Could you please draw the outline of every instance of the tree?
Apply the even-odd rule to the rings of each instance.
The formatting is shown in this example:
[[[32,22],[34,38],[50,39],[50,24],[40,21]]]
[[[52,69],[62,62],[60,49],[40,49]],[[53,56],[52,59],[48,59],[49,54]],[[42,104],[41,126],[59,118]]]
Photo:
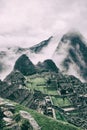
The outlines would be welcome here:
[[[28,120],[24,120],[21,127],[21,130],[33,130],[33,129]]]
[[[3,120],[3,116],[4,116],[2,111],[0,107],[0,130],[3,130],[4,125],[5,127],[5,122]]]

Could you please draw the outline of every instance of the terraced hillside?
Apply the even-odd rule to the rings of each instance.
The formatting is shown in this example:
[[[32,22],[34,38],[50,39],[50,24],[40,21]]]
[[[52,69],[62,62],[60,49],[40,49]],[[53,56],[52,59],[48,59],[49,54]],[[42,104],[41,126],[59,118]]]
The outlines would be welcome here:
[[[85,84],[81,83],[78,79],[72,76],[63,75],[59,73],[58,74],[50,72],[51,73],[42,73],[41,75],[37,74],[32,76],[27,77],[26,80],[26,86],[27,88],[32,90],[33,91],[40,91],[43,95],[44,93],[44,100],[41,101],[40,99],[38,102],[38,106],[39,106],[37,111],[38,111],[52,117],[57,119],[60,120],[67,121],[79,127],[81,127],[85,129],[87,129],[87,111],[86,113],[87,107],[87,84]]]
[[[29,130],[49,130],[47,129],[54,130],[80,130],[80,129],[68,123],[60,121],[54,120],[56,119],[49,118],[43,115],[39,114],[36,112],[25,107],[13,102],[12,101],[0,98],[0,130],[26,130],[24,129]]]
[[[37,107],[37,103],[35,103],[35,100],[39,98],[34,95],[38,95],[37,94],[36,90],[35,92],[28,89],[27,90],[27,86],[26,88],[24,81],[25,83],[25,78],[21,73],[17,71],[13,71],[10,75],[8,75],[6,79],[5,78],[4,82],[0,81],[0,96],[3,98],[7,98],[19,103],[26,106],[27,107],[33,108],[36,109]],[[42,95],[41,96],[42,98]]]
[[[21,105],[31,108],[44,115],[54,118],[54,119],[66,122],[69,122],[73,124],[86,130],[87,128],[87,111],[86,113],[87,107],[87,95],[86,97],[87,91],[87,84],[84,84],[79,81],[79,80],[72,76],[62,75],[59,71],[58,73],[52,72],[47,72],[39,73],[29,76],[24,76],[18,71],[14,71],[9,75],[8,75],[4,82],[0,81],[0,96],[3,98],[7,98],[21,104]]]

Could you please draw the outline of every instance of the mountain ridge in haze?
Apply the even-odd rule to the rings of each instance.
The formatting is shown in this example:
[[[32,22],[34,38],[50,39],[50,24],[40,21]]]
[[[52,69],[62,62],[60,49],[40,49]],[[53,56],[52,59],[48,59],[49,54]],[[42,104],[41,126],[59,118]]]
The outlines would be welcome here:
[[[29,48],[24,48],[18,47],[8,48],[4,50],[6,51],[2,50],[0,53],[0,60],[1,58],[0,65],[1,66],[0,69],[1,75],[0,75],[1,77],[4,72],[5,74],[4,73],[5,76],[4,77],[12,70],[14,65],[16,61],[22,54],[26,54],[34,64],[36,64],[40,61],[42,62],[47,59],[52,59],[56,64],[59,69],[66,74],[73,75],[80,79],[82,81],[86,81],[87,79],[87,52],[87,45],[86,41],[82,35],[78,32],[74,31],[71,31],[63,35],[59,43],[55,43],[55,38],[53,37],[48,38],[48,39],[41,42],[40,43]]]
[[[47,40],[43,41],[36,45],[36,48],[38,48],[39,52],[40,53],[35,53],[37,52],[33,50],[33,51],[30,49],[31,47],[32,48],[36,50],[35,47],[35,46],[30,47],[30,48],[26,48],[19,47],[15,46],[17,47],[12,47],[0,48],[1,52],[0,50],[0,60],[1,58],[0,63],[0,74],[1,72],[0,76],[0,79],[4,79],[6,75],[8,75],[12,70],[16,61],[22,54],[26,54],[30,59],[31,60],[36,64],[40,61],[43,61],[48,58],[52,56],[51,55],[49,52],[50,56],[44,53],[46,53],[47,51],[47,54],[50,47],[50,43],[52,47],[51,39],[52,41],[52,37],[49,38]]]
[[[49,43],[53,37],[52,35],[51,37],[46,40],[43,41],[38,44],[35,45],[29,48],[31,51],[31,52],[38,53],[45,47],[48,46]]]
[[[64,35],[63,36],[60,41],[58,46],[57,47],[55,51],[55,55],[54,53],[53,58],[55,62],[57,65],[61,70],[62,71],[68,74],[71,74],[82,79],[87,80],[87,45],[85,40],[83,36],[78,32],[69,32]]]

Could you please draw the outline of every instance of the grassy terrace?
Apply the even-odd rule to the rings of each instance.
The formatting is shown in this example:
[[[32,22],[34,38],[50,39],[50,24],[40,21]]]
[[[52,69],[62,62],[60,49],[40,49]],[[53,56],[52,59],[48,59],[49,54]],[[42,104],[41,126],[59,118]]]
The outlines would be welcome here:
[[[35,77],[37,78],[33,77],[35,78],[31,77],[29,77],[28,76],[26,86],[30,89],[32,90],[36,89],[34,90],[38,90],[45,94],[51,95],[53,103],[55,106],[59,106],[62,107],[71,105],[68,99],[66,98],[63,99],[62,97],[54,97],[59,94],[58,93],[55,87],[56,86],[47,85],[46,82],[45,78],[41,77]]]
[[[57,106],[58,106],[62,107],[71,105],[68,99],[66,98],[64,98],[64,99],[60,97],[56,98],[57,97],[52,96],[52,100],[54,105]]]
[[[36,77],[38,78],[30,78],[30,76],[27,80],[26,86],[30,89],[33,90],[35,90],[33,89],[41,91],[43,94],[54,95],[58,95],[57,91],[53,85],[53,87],[51,86],[47,86],[46,81],[45,79],[41,77],[42,78],[38,77],[40,78]]]
[[[60,107],[65,106],[71,105],[68,99],[66,98],[62,99],[64,98],[61,97],[56,97],[56,94],[58,96],[58,93],[56,87],[52,85],[47,85],[46,80],[45,78],[41,77],[36,77],[36,78],[32,76],[33,77],[29,76],[27,79],[26,84],[27,88],[32,89],[30,90],[35,90],[33,89],[41,91],[43,94],[47,94],[51,96],[52,98],[52,100],[55,106],[62,106]]]
[[[16,105],[15,108],[17,114],[20,110],[24,110],[30,113],[34,118],[37,122],[41,128],[41,130],[81,130],[81,129],[74,126],[66,122],[61,121],[50,118],[49,118],[46,116],[40,114],[34,111],[19,105]]]
[[[56,118],[57,120],[66,121],[67,122],[64,116],[65,115],[63,115],[57,110],[55,110]]]
[[[37,75],[37,77],[29,76],[27,79],[27,80],[26,84],[27,88],[31,89],[33,92],[34,88],[35,90],[39,90],[40,91],[44,94],[50,95],[51,98],[54,106],[63,107],[65,107],[71,105],[71,104],[67,98],[65,96],[64,100],[63,97],[58,96],[58,93],[56,87],[52,85],[47,85],[46,80],[46,79],[42,77],[38,77]],[[55,110],[56,119],[58,120],[65,121],[66,121],[65,116],[64,118],[64,114],[63,116],[58,110]]]
[[[75,126],[63,121],[57,120],[50,117],[48,117],[44,115],[42,115],[33,110],[30,109],[18,104],[18,103],[13,102],[9,100],[6,100],[6,98],[3,102],[3,103],[12,105],[14,109],[13,116],[12,118],[17,121],[15,122],[19,124],[17,125],[21,125],[21,124],[23,120],[23,118],[21,121],[20,117],[21,119],[20,115],[20,111],[22,110],[31,114],[31,115],[35,120],[41,128],[41,130],[82,130],[79,128],[75,127]],[[6,127],[2,128],[4,129],[1,128],[0,130],[12,130]],[[6,108],[7,106],[7,109],[9,105],[5,105]],[[4,108],[4,105],[2,105],[3,106]],[[20,119],[20,123],[19,121]]]

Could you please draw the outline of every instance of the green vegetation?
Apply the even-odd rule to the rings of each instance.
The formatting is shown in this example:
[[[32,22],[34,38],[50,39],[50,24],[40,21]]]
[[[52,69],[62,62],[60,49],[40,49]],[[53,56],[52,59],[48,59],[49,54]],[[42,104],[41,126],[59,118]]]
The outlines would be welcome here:
[[[26,120],[26,119],[22,121],[21,130],[33,130],[33,129],[28,120]]]
[[[28,120],[27,119],[23,119],[19,113],[16,113],[13,118],[19,125],[21,128],[21,130],[33,130],[33,129]]]
[[[44,84],[45,83],[45,79],[40,77],[38,78],[31,79],[31,82],[34,82],[32,83],[36,85],[39,84]]]
[[[48,77],[42,78],[44,77],[37,77],[39,76],[35,77],[34,78],[35,74],[34,76],[30,76],[27,78],[27,82],[26,83],[28,84],[26,84],[28,88],[32,90],[33,92],[33,90],[37,90],[42,92],[44,94],[50,95],[50,96],[52,100],[52,102],[54,106],[63,107],[71,105],[71,104],[67,98],[66,97],[64,98],[59,96],[58,91],[57,93],[56,85],[55,84],[51,84],[51,79],[50,82],[49,83],[46,81],[49,81],[48,79],[50,79]],[[58,120],[65,121],[66,121],[65,117],[57,110],[55,110],[56,119]]]
[[[58,120],[66,121],[65,117],[57,110],[55,110],[56,118]]]
[[[15,121],[18,122],[21,120],[21,117],[19,113],[18,113],[14,115],[13,119],[17,120]]]
[[[37,73],[36,72],[34,64],[30,61],[30,59],[24,54],[20,56],[15,63],[14,68],[16,70],[20,71],[23,75],[27,76],[33,74]]]
[[[53,86],[49,86],[46,88],[47,90],[48,95],[55,95],[53,96],[58,95],[56,88]]]
[[[30,78],[30,76],[27,80],[26,84],[27,88],[31,89],[32,90],[38,90],[42,92],[43,94],[54,95],[58,95],[57,91],[54,86],[48,85],[47,84],[45,79],[41,77],[32,78],[34,77]]]
[[[5,127],[5,122],[3,120],[3,113],[0,107],[0,130],[3,130],[4,125]]]
[[[61,107],[65,106],[69,106],[70,104],[69,100],[67,98],[63,98],[57,97],[57,98],[53,96],[52,95],[52,100],[54,105],[57,106],[61,106]]]
[[[56,120],[48,117],[44,115],[42,115],[34,111],[19,105],[16,105],[15,108],[16,112],[19,112],[19,110],[24,110],[30,113],[34,118],[37,122],[41,128],[41,130],[49,130],[47,129],[52,130],[81,130],[81,129],[74,126],[66,122]]]

